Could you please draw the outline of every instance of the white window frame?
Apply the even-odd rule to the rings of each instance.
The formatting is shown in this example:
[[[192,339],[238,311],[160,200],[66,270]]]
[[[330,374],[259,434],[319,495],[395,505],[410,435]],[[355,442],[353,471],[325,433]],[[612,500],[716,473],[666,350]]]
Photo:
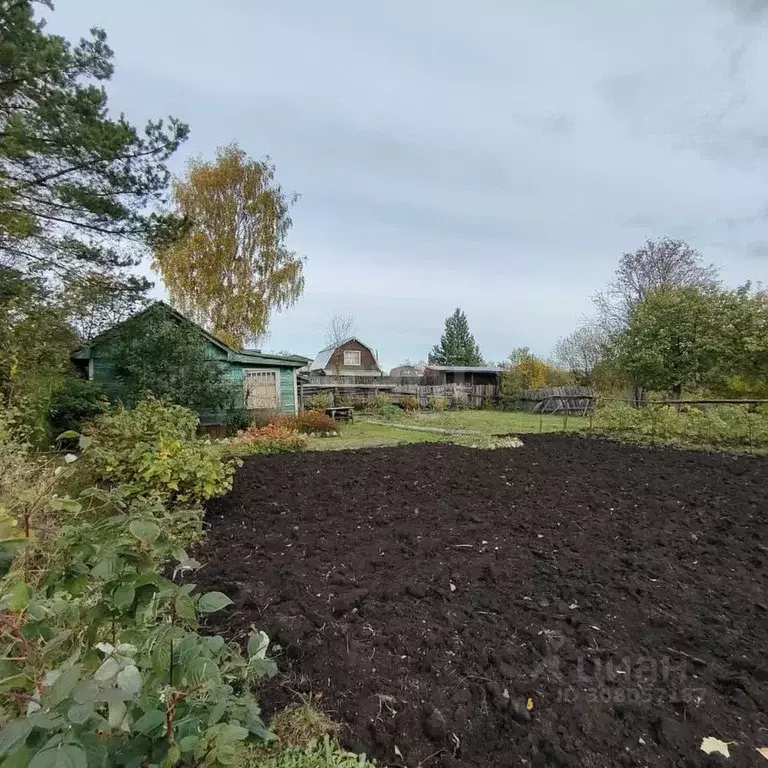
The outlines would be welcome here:
[[[245,368],[243,380],[244,392],[244,408],[250,410],[262,410],[258,408],[251,408],[248,402],[249,398],[248,387],[249,374],[261,374],[272,373],[275,375],[276,397],[277,402],[275,407],[279,410],[282,406],[282,401],[280,369],[274,369],[253,367],[255,368]]]
[[[343,355],[344,367],[360,367],[362,364],[362,354],[360,350],[344,350]],[[351,362],[348,360],[348,356],[354,356],[355,362]]]

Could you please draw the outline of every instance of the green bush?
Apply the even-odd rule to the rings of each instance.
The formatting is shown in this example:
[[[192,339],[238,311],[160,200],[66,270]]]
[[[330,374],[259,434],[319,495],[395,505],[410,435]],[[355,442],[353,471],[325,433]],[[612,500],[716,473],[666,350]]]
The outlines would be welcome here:
[[[87,422],[105,412],[108,407],[108,400],[102,387],[97,383],[83,379],[71,377],[63,380],[61,384],[52,392],[49,409],[49,419],[52,429],[54,438],[66,431],[82,432]]]
[[[393,403],[389,395],[385,393],[381,393],[373,400],[367,403],[365,410],[372,415],[378,418],[388,420],[394,420],[403,416],[403,408],[398,404]]]
[[[207,355],[206,341],[197,328],[176,322],[161,306],[156,305],[135,322],[129,321],[122,325],[111,347],[110,354],[115,376],[119,383],[121,400],[133,408],[149,394],[199,412],[215,412],[242,401],[242,386],[233,387],[226,364]]]
[[[324,436],[337,435],[340,431],[338,425],[332,418],[322,411],[316,411],[306,410],[300,412],[295,416],[283,415],[276,420],[276,423],[304,434]]]
[[[499,410],[508,411],[516,411],[520,410],[521,401],[517,394],[510,395],[506,394],[502,394],[500,397],[498,406]]]
[[[230,437],[239,431],[247,429],[252,424],[253,420],[252,412],[244,408],[233,409],[228,411],[225,421],[226,434]]]
[[[470,396],[465,390],[454,390],[450,401],[453,408],[460,409],[464,409],[470,407]]]
[[[0,663],[4,696],[0,697],[0,761],[4,767],[104,766],[225,768],[263,765],[275,768],[346,768],[367,765],[363,756],[350,755],[321,733],[335,732],[320,715],[310,718],[293,710],[275,718],[275,736],[265,727],[254,691],[259,681],[276,673],[275,663],[268,657],[269,637],[256,631],[245,642],[247,653],[219,637],[199,633],[200,618],[230,606],[233,602],[221,592],[200,593],[185,578],[201,565],[188,555],[185,545],[202,535],[202,510],[188,507],[188,496],[167,489],[183,489],[187,482],[181,463],[170,463],[171,478],[160,488],[137,494],[137,482],[152,485],[134,465],[134,449],[153,454],[157,463],[167,462],[177,442],[186,450],[205,444],[195,440],[196,417],[183,409],[152,399],[134,409],[100,417],[89,438],[82,439],[83,457],[70,456],[55,477],[72,479],[77,486],[118,455],[127,468],[70,497],[44,489],[37,494],[53,515],[59,511],[66,522],[51,539],[43,576],[31,579],[19,562],[0,585]],[[8,473],[11,462],[25,475],[28,447],[16,433],[12,414],[0,414],[0,483],[18,484],[19,472]],[[317,739],[297,742],[282,741],[285,732]],[[4,534],[4,516],[0,513],[0,539]],[[219,451],[209,454],[223,465]]]
[[[694,405],[683,406],[679,412],[674,407],[650,405],[638,408],[623,404],[615,404],[598,410],[595,422],[596,428],[604,433],[638,442],[658,442],[694,446],[731,447],[768,447],[768,413],[761,409],[750,410],[748,406],[738,405],[723,405],[699,407]]]
[[[23,425],[23,414],[13,409],[0,409],[0,574],[5,574],[10,566],[12,557],[30,543],[30,528],[38,525],[46,513],[47,499],[60,481],[61,459],[55,455],[35,451],[29,439],[30,430]],[[35,543],[44,547],[49,531],[38,531]]]
[[[241,758],[247,740],[265,743],[273,738],[263,723],[253,688],[258,681],[277,672],[267,653],[270,639],[260,631],[247,640],[247,657],[219,636],[203,636],[198,631],[199,618],[227,607],[233,602],[221,592],[196,593],[195,586],[182,579],[201,565],[189,556],[184,545],[202,535],[202,511],[174,503],[189,500],[179,493],[136,493],[134,468],[117,473],[131,475],[129,485],[120,485],[100,476],[100,485],[86,488],[74,497],[61,496],[44,487],[37,493],[51,513],[64,512],[67,523],[51,538],[46,566],[39,579],[17,564],[0,586],[0,647],[2,674],[0,761],[5,766],[178,766],[230,767]],[[173,440],[190,451],[196,423],[195,415],[154,400],[100,419],[92,441],[83,439],[83,458],[70,457],[56,477],[82,481],[116,454],[129,465],[135,458],[130,449],[141,444],[162,463]],[[0,474],[0,483],[18,484],[25,473],[27,447],[15,435],[13,417],[0,413],[0,454],[7,460],[18,455],[13,475]],[[185,488],[185,474],[172,476],[166,487]],[[0,538],[4,535],[5,514],[0,514]],[[171,472],[179,473],[181,464],[172,464]]]
[[[0,607],[6,619],[0,628],[5,690],[15,692],[1,703],[6,724],[0,738],[0,758],[6,758],[4,765],[67,766],[106,765],[231,765],[247,737],[270,738],[251,690],[253,683],[276,672],[275,664],[266,657],[268,638],[259,632],[249,639],[247,659],[220,637],[208,637],[198,634],[199,617],[225,608],[233,602],[219,591],[196,595],[194,585],[176,582],[176,577],[200,566],[186,554],[176,534],[184,529],[188,513],[169,511],[160,502],[129,501],[119,490],[88,489],[79,499],[50,499],[76,516],[95,499],[112,513],[96,523],[77,522],[61,529],[44,582],[36,588],[12,578],[2,586]],[[174,578],[161,575],[164,563]]]
[[[250,415],[250,421],[246,428],[251,427],[262,428],[278,422],[282,416],[281,412],[271,409],[259,409],[249,411]]]
[[[130,496],[154,498],[164,501],[195,505],[230,489],[235,467],[233,460],[224,460],[220,445],[195,438],[198,416],[188,409],[156,399],[146,399],[130,410],[124,409],[100,417],[88,432],[94,443],[85,457],[96,481],[121,485]]]
[[[438,411],[443,411],[447,409],[448,403],[447,398],[440,396],[429,396],[427,403],[427,408],[431,410]]]
[[[243,762],[243,768],[288,768],[360,768],[360,766],[374,766],[367,761],[365,755],[357,755],[343,750],[330,738],[326,737],[305,748],[291,748],[285,749],[265,759],[261,758],[257,759],[252,762],[247,760]]]
[[[333,406],[333,395],[328,392],[319,392],[309,398],[304,406],[308,410],[315,410],[324,411],[325,409]]]
[[[247,430],[239,432],[236,436],[223,444],[230,455],[240,457],[258,455],[267,455],[300,451],[305,449],[307,444],[307,437],[296,430],[281,424],[270,424],[264,427],[251,427]]]

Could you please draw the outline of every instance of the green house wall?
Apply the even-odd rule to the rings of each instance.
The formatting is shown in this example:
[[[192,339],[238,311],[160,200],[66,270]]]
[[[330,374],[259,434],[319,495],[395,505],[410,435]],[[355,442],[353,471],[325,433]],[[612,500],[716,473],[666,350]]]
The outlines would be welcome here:
[[[295,413],[297,409],[295,386],[295,368],[269,364],[260,365],[257,361],[246,363],[234,362],[227,359],[227,353],[219,347],[206,341],[205,358],[223,363],[227,368],[227,378],[234,383],[244,383],[246,370],[266,369],[279,371],[280,396],[280,411],[287,413]],[[106,342],[94,345],[88,365],[89,377],[101,384],[111,400],[120,399],[122,392],[122,385],[116,380],[114,366],[111,360],[110,345]],[[204,412],[200,414],[202,425],[225,424],[228,411],[222,410],[217,412]],[[242,402],[238,404],[242,408]]]

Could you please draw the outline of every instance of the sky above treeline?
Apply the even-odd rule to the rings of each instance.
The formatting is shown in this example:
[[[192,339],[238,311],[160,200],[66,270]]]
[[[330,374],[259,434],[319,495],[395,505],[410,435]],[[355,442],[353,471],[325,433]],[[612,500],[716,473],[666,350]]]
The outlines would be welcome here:
[[[171,163],[179,174],[190,154],[212,159],[217,146],[236,140],[251,156],[271,155],[284,189],[301,193],[288,245],[306,256],[306,293],[295,308],[276,316],[264,348],[312,355],[323,346],[328,313],[353,313],[361,339],[378,350],[384,366],[424,359],[456,305],[465,311],[484,358],[498,362],[519,345],[544,355],[591,311],[591,295],[608,281],[621,254],[663,235],[686,239],[720,267],[728,284],[768,280],[768,3],[763,0],[601,0],[533,2],[526,0],[484,0],[366,3],[359,0],[160,0],[58,0],[49,28],[75,40],[95,24],[105,28],[116,55],[116,74],[108,87],[111,107],[138,123],[170,113],[191,124],[191,137]]]

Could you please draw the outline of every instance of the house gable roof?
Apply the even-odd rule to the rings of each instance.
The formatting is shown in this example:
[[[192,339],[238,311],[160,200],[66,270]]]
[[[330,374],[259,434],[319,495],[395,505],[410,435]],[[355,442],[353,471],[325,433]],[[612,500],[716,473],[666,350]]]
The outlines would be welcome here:
[[[307,358],[300,356],[290,356],[268,355],[259,352],[244,350],[240,351],[235,350],[199,325],[188,318],[163,301],[156,301],[145,309],[110,328],[98,335],[87,344],[74,351],[71,356],[74,360],[86,360],[91,358],[93,348],[115,336],[122,328],[137,321],[153,312],[162,312],[170,318],[180,323],[194,328],[209,342],[225,353],[228,361],[245,364],[270,365],[299,368],[306,364]]]
[[[331,359],[335,351],[341,347],[352,341],[356,342],[367,349],[370,353],[380,370],[377,357],[372,348],[354,336],[346,339],[338,344],[330,346],[320,350],[314,360],[309,366],[309,371],[325,370]]]

